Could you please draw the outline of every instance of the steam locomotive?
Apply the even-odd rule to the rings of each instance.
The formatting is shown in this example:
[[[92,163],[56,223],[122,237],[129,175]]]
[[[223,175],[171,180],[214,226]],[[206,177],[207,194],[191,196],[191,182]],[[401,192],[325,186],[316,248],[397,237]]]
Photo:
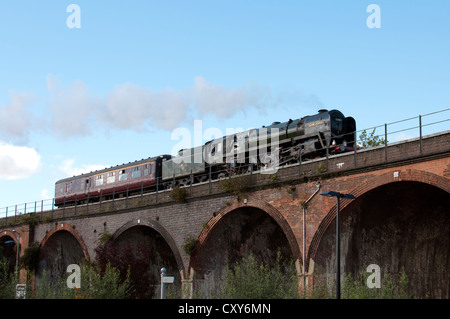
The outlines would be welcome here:
[[[97,201],[101,199],[111,199],[144,192],[171,188],[177,185],[187,185],[204,181],[208,179],[220,179],[231,174],[240,174],[252,171],[277,168],[281,166],[297,163],[301,159],[352,151],[355,146],[355,139],[356,123],[353,117],[346,117],[338,110],[329,110],[320,109],[317,114],[294,120],[290,119],[284,123],[274,122],[268,126],[226,136],[209,141],[201,146],[190,149],[180,150],[178,156],[162,155],[120,165],[57,181],[55,185],[55,206],[80,204]]]

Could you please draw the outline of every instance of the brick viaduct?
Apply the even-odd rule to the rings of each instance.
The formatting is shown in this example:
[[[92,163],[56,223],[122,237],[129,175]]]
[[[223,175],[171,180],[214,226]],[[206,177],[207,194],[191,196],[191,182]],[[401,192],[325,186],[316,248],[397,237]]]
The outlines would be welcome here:
[[[218,286],[227,265],[250,253],[267,262],[273,262],[277,250],[285,257],[296,261],[300,288],[305,284],[308,292],[321,281],[333,286],[335,263],[335,235],[336,199],[315,195],[320,186],[320,192],[330,190],[353,194],[357,199],[341,201],[342,230],[341,271],[348,273],[362,273],[369,264],[378,264],[384,273],[396,274],[404,268],[409,278],[409,291],[417,297],[430,296],[440,298],[450,298],[448,271],[449,263],[450,205],[450,131],[424,137],[420,149],[418,138],[362,151],[309,161],[279,169],[275,175],[254,174],[229,180],[232,187],[227,193],[218,181],[208,182],[188,188],[187,202],[179,203],[170,199],[170,191],[142,195],[118,200],[37,213],[40,221],[20,223],[11,219],[0,221],[0,243],[11,239],[17,242],[17,234],[20,233],[20,255],[33,242],[38,242],[40,251],[40,268],[60,275],[69,263],[80,262],[84,259],[94,260],[99,238],[105,234],[118,245],[143,243],[153,248],[153,274],[158,279],[160,267],[164,266],[176,279],[175,283],[183,297],[191,297],[194,290],[206,297]]]

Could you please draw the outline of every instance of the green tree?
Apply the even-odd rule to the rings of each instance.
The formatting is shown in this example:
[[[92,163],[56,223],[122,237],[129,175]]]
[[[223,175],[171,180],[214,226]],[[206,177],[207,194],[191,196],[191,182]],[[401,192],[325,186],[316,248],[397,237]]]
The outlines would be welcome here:
[[[359,146],[363,148],[370,148],[378,146],[384,145],[388,142],[383,138],[378,135],[375,135],[376,128],[374,128],[371,133],[368,134],[365,129],[362,131],[359,137]]]

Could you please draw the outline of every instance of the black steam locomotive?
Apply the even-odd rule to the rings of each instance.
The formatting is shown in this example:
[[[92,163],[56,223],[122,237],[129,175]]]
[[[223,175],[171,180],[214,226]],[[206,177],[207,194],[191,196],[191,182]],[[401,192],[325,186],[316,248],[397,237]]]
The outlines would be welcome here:
[[[209,178],[214,179],[219,179],[232,174],[240,174],[252,171],[272,172],[281,166],[297,163],[300,159],[323,156],[327,153],[334,154],[353,150],[355,142],[356,121],[351,117],[346,117],[338,110],[329,111],[322,109],[317,114],[294,120],[290,119],[286,122],[274,122],[269,126],[238,133],[213,140],[195,148],[180,150],[178,156],[163,155],[68,178],[57,181],[55,187],[55,204],[59,206],[96,201],[101,197],[105,199],[117,197],[139,191],[169,188],[180,185],[202,182]]]

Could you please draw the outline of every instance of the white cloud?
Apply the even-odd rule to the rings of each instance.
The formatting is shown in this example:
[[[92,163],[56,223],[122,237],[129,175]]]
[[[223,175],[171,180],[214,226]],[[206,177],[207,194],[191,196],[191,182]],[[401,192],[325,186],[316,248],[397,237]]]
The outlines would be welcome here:
[[[185,118],[187,109],[189,105],[189,101],[182,90],[165,89],[158,92],[152,92],[152,90],[130,83],[126,83],[122,85],[118,85],[106,96],[103,110],[99,113],[102,121],[121,129],[132,129],[139,131],[146,126],[151,124],[160,128],[169,130],[174,128]]]
[[[41,192],[41,199],[44,200],[53,198],[53,196],[48,189],[42,189]]]
[[[189,120],[196,116],[211,114],[220,119],[229,118],[240,112],[258,111],[263,113],[266,109],[280,105],[280,101],[293,103],[302,107],[310,103],[321,104],[317,97],[313,95],[307,95],[297,90],[288,93],[284,92],[273,98],[270,87],[262,86],[255,82],[249,82],[243,86],[229,88],[209,82],[200,76],[195,77],[193,85],[182,89],[176,89],[168,88],[157,91],[131,83],[118,84],[102,98],[90,94],[87,86],[82,81],[75,81],[68,87],[63,87],[50,73],[47,77],[47,87],[51,96],[49,106],[53,132],[63,138],[80,135],[88,135],[94,130],[109,129],[132,130],[139,132],[154,127],[165,130],[172,130],[180,125],[184,121]]]
[[[227,88],[207,82],[203,77],[197,76],[194,80],[194,85],[193,90],[196,108],[203,114],[210,113],[215,115],[220,118],[228,118],[240,111],[244,111],[247,107],[255,107],[259,109],[263,109],[273,104],[270,88],[262,87],[255,83],[236,88]]]
[[[39,171],[42,165],[41,162],[41,157],[35,149],[24,146],[17,146],[9,144],[0,141],[0,179],[9,180],[27,178]]]
[[[92,122],[95,112],[101,107],[101,100],[98,98],[88,93],[88,87],[81,81],[75,81],[67,88],[62,87],[60,83],[51,75],[47,75],[47,88],[51,94],[49,106],[52,116],[51,125],[54,132],[63,137],[67,137],[79,135],[86,135],[90,134],[93,127]]]
[[[34,123],[33,118],[27,108],[29,103],[32,99],[32,95],[25,93],[13,93],[11,96],[11,102],[3,106],[0,106],[0,135],[6,138],[16,140],[23,142],[28,136],[28,134]]]
[[[104,165],[94,164],[90,164],[84,165],[78,167],[74,166],[76,160],[72,159],[64,159],[58,167],[58,171],[62,173],[65,177],[70,177],[79,175],[87,173],[94,171],[103,169],[108,166]]]

